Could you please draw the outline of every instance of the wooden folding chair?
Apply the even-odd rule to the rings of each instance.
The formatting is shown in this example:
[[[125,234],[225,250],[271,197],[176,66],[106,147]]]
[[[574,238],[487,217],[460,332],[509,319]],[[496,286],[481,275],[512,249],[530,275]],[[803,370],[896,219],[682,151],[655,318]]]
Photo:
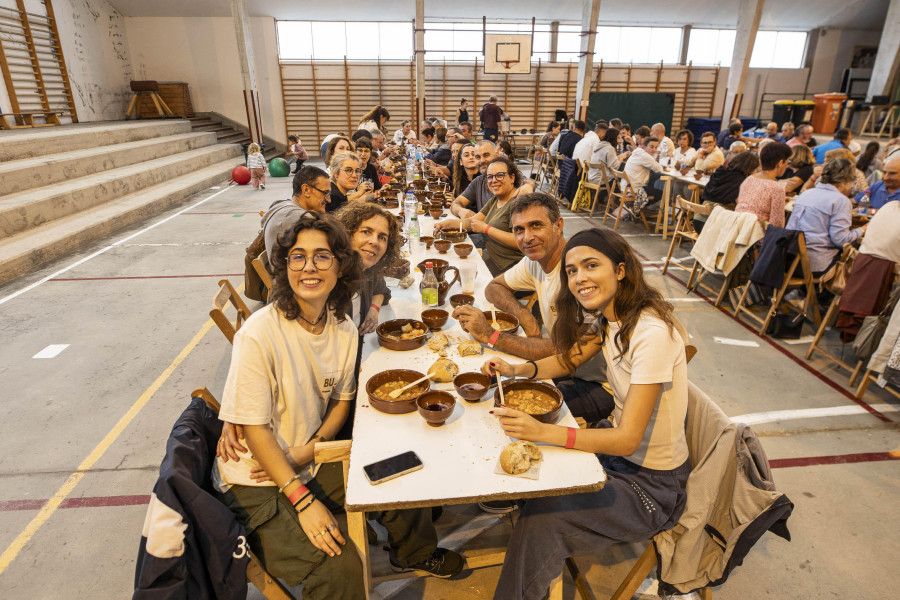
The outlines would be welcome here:
[[[681,196],[677,196],[674,203],[677,215],[675,228],[672,233],[672,239],[661,274],[666,274],[670,264],[691,273],[690,280],[695,276],[699,263],[695,260],[694,265],[690,268],[678,262],[672,262],[672,257],[676,244],[680,247],[684,240],[688,239],[694,244],[700,235],[693,229],[692,220],[695,214],[708,216],[712,211],[712,207],[692,203],[684,200]]]
[[[269,600],[298,600],[277,578],[268,573],[254,553],[248,549],[249,563],[247,569],[247,579]],[[221,405],[206,387],[199,387],[192,392],[191,397],[201,398],[211,411],[218,415]]]
[[[832,319],[836,317],[842,294],[836,294],[828,308],[819,326],[807,352],[805,358],[809,361],[816,351],[823,355],[829,360],[849,372],[854,373],[856,369],[840,358],[824,349],[819,344],[826,331],[831,325]],[[845,248],[840,262],[845,268],[848,276],[852,268],[852,266],[858,254],[858,250],[849,244]]]
[[[588,174],[587,163],[576,159],[580,170],[580,174],[579,181],[574,198],[569,209],[573,212],[577,212],[582,209],[587,211],[587,206],[591,200],[592,191],[597,189],[596,184],[590,184],[587,179]]]
[[[219,289],[213,299],[213,308],[209,311],[210,316],[231,344],[233,339],[236,332],[251,314],[251,312],[235,289],[226,278],[219,281]],[[229,302],[233,305],[237,313],[234,322],[231,322],[224,312],[225,307]]]
[[[263,250],[258,257],[251,261],[251,264],[254,270],[260,278],[266,289],[266,297],[273,288],[274,282],[272,276],[267,268],[269,263],[267,253],[267,251]]]
[[[739,319],[742,312],[747,315],[754,321],[761,324],[759,335],[765,335],[769,324],[780,308],[785,294],[789,288],[796,288],[805,287],[806,293],[803,314],[807,314],[811,306],[814,322],[817,329],[821,326],[822,320],[819,310],[815,287],[822,279],[813,276],[805,244],[805,237],[801,231],[798,235],[798,252],[788,269],[784,277],[783,283],[774,295],[772,304],[764,319],[757,316],[744,304],[750,288],[750,284],[745,285],[739,301],[734,310],[735,317]],[[799,265],[800,269],[800,277],[793,277]]]
[[[617,230],[623,211],[627,211],[636,222],[639,217],[647,231],[651,231],[643,210],[636,214],[633,209],[633,205],[637,195],[627,175],[624,171],[620,171],[610,168],[610,170],[618,181],[619,193],[615,195],[619,200],[619,206],[616,211],[616,219],[613,230]],[[628,204],[632,204],[632,208],[628,208]]]
[[[539,190],[545,182],[547,167],[549,160],[549,152],[544,149],[537,165],[537,171],[534,177],[535,185],[535,189]]]
[[[548,193],[555,196],[557,194],[560,174],[559,169],[559,158],[555,156],[551,156],[548,161],[547,170],[547,174],[545,178],[549,176],[549,184]]]

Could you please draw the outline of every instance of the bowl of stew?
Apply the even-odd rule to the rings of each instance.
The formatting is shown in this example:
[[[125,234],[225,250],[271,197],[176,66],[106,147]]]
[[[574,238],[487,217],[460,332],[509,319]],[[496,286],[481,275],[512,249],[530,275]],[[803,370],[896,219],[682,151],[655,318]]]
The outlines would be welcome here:
[[[563,401],[561,392],[554,386],[542,381],[531,379],[516,379],[503,382],[504,407],[522,411],[532,416],[543,423],[555,424],[559,417]],[[500,389],[494,392],[495,405],[500,405]]]
[[[382,412],[390,414],[402,414],[416,411],[416,402],[421,395],[430,389],[430,381],[427,380],[404,392],[396,399],[390,398],[390,392],[409,384],[425,376],[422,372],[402,369],[393,369],[378,373],[369,379],[366,384],[366,390],[371,406]]]

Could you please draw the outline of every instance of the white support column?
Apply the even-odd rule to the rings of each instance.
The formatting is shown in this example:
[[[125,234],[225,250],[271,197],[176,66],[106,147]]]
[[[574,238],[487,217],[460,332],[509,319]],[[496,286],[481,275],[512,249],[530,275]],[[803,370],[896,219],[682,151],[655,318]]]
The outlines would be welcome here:
[[[872,97],[878,95],[888,95],[893,102],[894,87],[900,68],[900,0],[891,0],[885,20],[871,77],[866,100],[871,101]]]
[[[758,30],[764,4],[764,0],[740,0],[735,41],[725,94],[725,101],[722,114],[722,127],[727,128],[729,119],[737,117],[740,109],[751,57]]]
[[[416,0],[415,29],[416,27],[414,52],[415,52],[416,79],[415,83],[416,95],[416,113],[413,117],[414,121],[413,129],[418,132],[418,137],[421,138],[421,133],[418,129],[421,122],[426,117],[425,110],[425,64],[424,60],[425,56],[424,33],[424,0]]]
[[[231,9],[235,30],[239,60],[243,82],[243,93],[251,141],[262,144],[263,136],[259,97],[256,79],[252,40],[249,17],[244,0],[231,0]]]
[[[586,119],[591,88],[591,78],[593,67],[593,58],[597,28],[599,16],[600,0],[583,0],[583,7],[581,25],[582,30],[576,95],[577,100],[576,104],[577,108],[576,112],[578,119],[582,120]]]

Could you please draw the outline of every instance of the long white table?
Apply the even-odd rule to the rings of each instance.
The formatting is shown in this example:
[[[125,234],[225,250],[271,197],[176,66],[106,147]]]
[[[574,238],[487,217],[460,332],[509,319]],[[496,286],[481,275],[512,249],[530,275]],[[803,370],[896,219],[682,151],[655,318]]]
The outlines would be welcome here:
[[[376,373],[393,368],[413,369],[424,373],[439,356],[426,346],[412,351],[392,351],[379,347],[376,333],[365,337],[346,490],[346,502],[350,519],[361,519],[364,511],[469,503],[486,500],[511,499],[558,495],[599,490],[606,483],[606,475],[594,454],[557,447],[541,446],[544,457],[538,480],[496,474],[494,470],[501,451],[512,439],[504,434],[496,417],[488,413],[493,408],[493,388],[480,403],[467,403],[456,394],[452,384],[432,384],[432,389],[443,389],[456,395],[456,408],[443,426],[432,427],[416,412],[399,415],[381,413],[370,405],[365,389],[366,382]],[[424,463],[423,469],[377,485],[369,484],[362,466],[409,450],[415,451]],[[380,322],[395,318],[419,318],[421,311],[419,288],[422,274],[413,270],[416,281],[408,290],[393,286],[390,306],[381,310]],[[459,365],[460,372],[477,371],[490,355],[501,356],[512,363],[524,360],[485,348],[480,356],[460,357],[452,340],[470,339],[451,316],[442,331],[451,339],[448,357]],[[490,309],[483,292],[492,277],[476,249],[467,259],[460,259],[452,250],[441,255],[434,249],[423,251],[420,259],[441,258],[458,267],[463,262],[474,261],[478,268],[475,290],[476,307]],[[565,426],[578,427],[567,407],[563,406],[558,423]],[[449,291],[444,309],[452,313],[448,297],[462,291],[457,283]],[[469,567],[494,565],[501,555],[492,562],[470,562]],[[369,570],[367,551],[361,550],[367,574]],[[410,260],[412,270],[418,261]],[[356,545],[366,545],[364,539]]]

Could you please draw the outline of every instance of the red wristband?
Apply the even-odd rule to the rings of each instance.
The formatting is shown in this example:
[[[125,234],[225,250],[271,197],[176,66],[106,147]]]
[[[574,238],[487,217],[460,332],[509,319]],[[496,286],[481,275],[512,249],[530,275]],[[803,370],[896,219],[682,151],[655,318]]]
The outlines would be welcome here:
[[[376,311],[380,313],[380,307],[378,306],[374,303],[372,303],[371,306],[372,308],[376,309]]]
[[[485,229],[483,233],[486,235],[487,235],[488,231],[493,227],[490,225],[486,225]]]
[[[501,331],[499,330],[495,330],[489,339],[488,344],[491,348],[493,348],[499,338]]]
[[[572,427],[568,427],[567,440],[565,448],[570,449],[574,449],[575,446],[577,429]]]
[[[308,490],[308,488],[302,484],[288,496],[288,499],[291,504],[295,504]]]

